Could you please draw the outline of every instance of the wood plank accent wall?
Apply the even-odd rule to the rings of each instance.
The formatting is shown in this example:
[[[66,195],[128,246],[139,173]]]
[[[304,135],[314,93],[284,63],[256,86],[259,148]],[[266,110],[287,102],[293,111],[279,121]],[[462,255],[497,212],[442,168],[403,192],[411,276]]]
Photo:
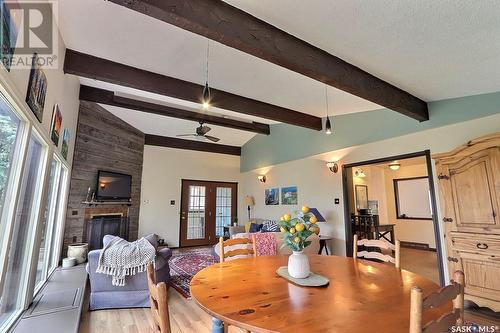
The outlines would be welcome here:
[[[132,204],[129,208],[129,215],[130,219],[129,230],[130,239],[135,240],[138,235],[138,226],[144,143],[144,133],[136,129],[95,103],[82,101],[80,103],[78,124],[73,162],[73,167],[68,202],[64,240],[63,257],[66,256],[67,245],[73,242],[73,237],[78,242],[86,240],[84,220],[85,220],[85,209],[90,207],[83,204],[89,187],[95,192],[98,170],[114,171],[132,175]],[[112,206],[106,205],[107,209],[114,207],[121,210],[122,206]]]

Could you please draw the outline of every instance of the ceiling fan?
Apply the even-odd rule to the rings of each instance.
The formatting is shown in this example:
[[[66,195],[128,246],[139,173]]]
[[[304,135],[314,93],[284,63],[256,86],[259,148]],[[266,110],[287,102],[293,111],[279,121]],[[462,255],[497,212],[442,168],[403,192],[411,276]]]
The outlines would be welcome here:
[[[177,135],[177,137],[189,137],[191,136],[196,137],[200,137],[205,138],[209,140],[214,142],[218,142],[220,139],[216,137],[208,135],[206,135],[211,129],[210,127],[206,126],[203,125],[203,122],[199,122],[200,126],[196,128],[196,132],[193,134],[187,134]]]

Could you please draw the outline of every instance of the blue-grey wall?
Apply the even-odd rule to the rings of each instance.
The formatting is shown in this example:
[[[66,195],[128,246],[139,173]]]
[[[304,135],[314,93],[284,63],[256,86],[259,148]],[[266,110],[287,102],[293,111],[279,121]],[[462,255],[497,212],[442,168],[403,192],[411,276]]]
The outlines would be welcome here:
[[[386,109],[335,116],[333,118],[334,133],[329,136],[320,131],[316,131],[286,124],[271,125],[271,132],[269,136],[257,135],[242,147],[241,168],[242,172],[299,159],[318,154],[407,134],[491,115],[500,112],[500,92],[437,101],[429,103],[430,120],[420,123],[410,118],[393,111]]]

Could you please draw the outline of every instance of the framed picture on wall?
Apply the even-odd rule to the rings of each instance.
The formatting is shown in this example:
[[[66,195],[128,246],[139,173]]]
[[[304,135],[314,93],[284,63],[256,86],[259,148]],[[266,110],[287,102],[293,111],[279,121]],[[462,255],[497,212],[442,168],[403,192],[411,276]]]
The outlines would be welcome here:
[[[367,209],[369,208],[368,203],[368,187],[365,185],[355,185],[355,190],[356,208],[358,211],[362,209]]]
[[[68,155],[69,148],[70,134],[68,129],[66,127],[63,132],[63,140],[61,150],[61,152],[64,158],[67,159]]]
[[[283,205],[297,205],[298,203],[298,191],[297,186],[292,186],[290,187],[285,187],[281,188],[281,201]]]
[[[26,101],[28,105],[40,123],[42,122],[44,108],[47,89],[47,80],[44,72],[39,65],[37,53],[33,55],[32,66],[29,79]]]
[[[60,110],[58,104],[55,104],[54,107],[51,124],[51,129],[50,136],[53,143],[57,146],[59,145],[59,141],[62,127],[62,115]]]
[[[270,189],[266,189],[265,192],[265,204],[268,205],[279,205],[279,188],[272,188]]]

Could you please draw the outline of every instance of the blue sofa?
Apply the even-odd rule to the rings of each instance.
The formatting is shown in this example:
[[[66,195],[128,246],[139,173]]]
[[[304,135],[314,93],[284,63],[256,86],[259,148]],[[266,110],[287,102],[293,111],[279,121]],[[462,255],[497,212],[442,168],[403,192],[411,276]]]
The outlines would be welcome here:
[[[108,309],[117,308],[127,308],[148,307],[150,306],[148,286],[146,272],[138,273],[135,276],[126,276],[126,285],[122,287],[112,285],[112,277],[108,275],[100,273],[96,273],[96,271],[101,250],[94,250],[89,252],[86,269],[89,276],[91,290],[90,297],[90,310]],[[157,252],[155,266],[156,264],[156,274],[157,282],[164,282],[168,285],[170,278],[170,270],[168,262],[172,254],[171,249],[165,248]],[[158,246],[156,235],[149,235],[145,237],[156,249]],[[107,235],[103,239],[104,246],[115,236]]]

